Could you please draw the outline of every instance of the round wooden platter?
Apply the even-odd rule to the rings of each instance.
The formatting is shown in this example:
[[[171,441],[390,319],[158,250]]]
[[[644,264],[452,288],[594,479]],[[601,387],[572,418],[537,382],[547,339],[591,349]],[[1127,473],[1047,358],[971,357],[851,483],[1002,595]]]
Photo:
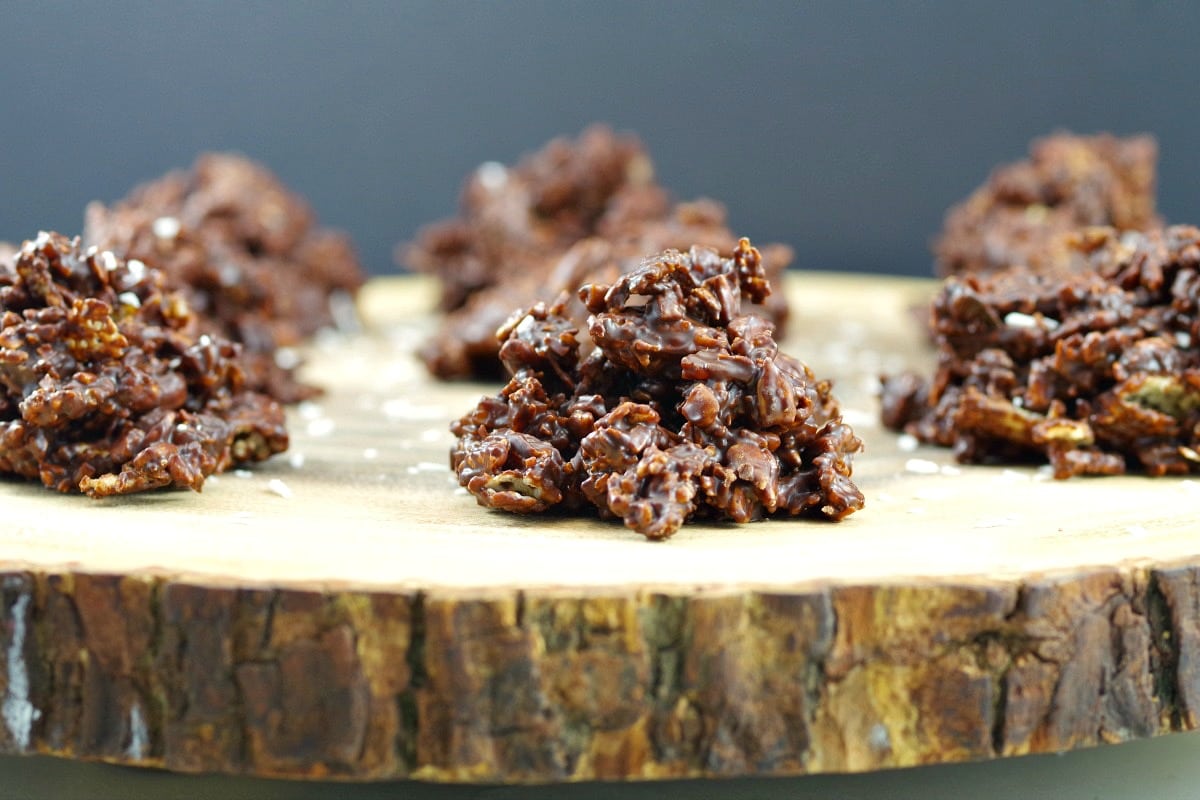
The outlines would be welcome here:
[[[1037,468],[955,467],[947,452],[917,447],[877,426],[874,386],[878,373],[930,362],[916,312],[934,288],[926,281],[799,273],[786,286],[796,310],[786,349],[834,381],[847,417],[868,445],[854,469],[868,507],[839,524],[782,518],[749,525],[694,524],[664,543],[652,543],[614,523],[563,517],[516,517],[482,509],[456,485],[447,467],[448,423],[495,386],[437,384],[426,377],[411,352],[431,328],[432,286],[416,279],[378,280],[362,296],[366,333],[322,338],[310,349],[309,373],[329,394],[292,412],[292,451],[254,469],[212,478],[202,494],[169,492],[98,501],[0,482],[5,521],[0,531],[0,752],[51,754],[181,770],[313,778],[523,782],[855,771],[1069,749],[1196,728],[1200,704],[1200,544],[1193,520],[1200,484],[1186,479],[1112,478],[1055,482]]]

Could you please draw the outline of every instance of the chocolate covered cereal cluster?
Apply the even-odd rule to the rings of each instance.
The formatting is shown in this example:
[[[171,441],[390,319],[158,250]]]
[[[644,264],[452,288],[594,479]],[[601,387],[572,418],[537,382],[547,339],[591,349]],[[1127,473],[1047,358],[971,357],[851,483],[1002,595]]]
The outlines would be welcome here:
[[[487,397],[451,427],[458,439],[450,460],[461,484],[484,506],[520,513],[593,508],[654,540],[670,537],[688,519],[703,518],[744,522],[779,512],[838,520],[862,507],[864,498],[851,480],[852,457],[862,444],[842,419],[828,382],[817,380],[805,365],[778,350],[772,322],[743,309],[743,302],[763,303],[770,293],[761,253],[742,238],[727,258],[706,247],[665,251],[608,284],[587,284],[577,291],[587,316],[585,329],[567,312],[571,297],[536,304],[512,318],[499,332],[499,356],[512,378],[498,395]]]
[[[436,275],[441,287],[441,307],[445,314],[439,329],[420,351],[428,370],[440,378],[493,378],[503,376],[495,331],[515,311],[553,300],[563,291],[571,292],[585,283],[613,283],[622,274],[637,268],[646,254],[700,244],[728,253],[738,241],[726,225],[724,208],[709,199],[676,204],[654,180],[653,164],[637,138],[596,125],[574,140],[558,138],[510,168],[495,162],[482,165],[466,181],[458,217],[425,227],[414,243],[400,249],[400,260],[414,269]],[[789,248],[778,244],[764,250],[764,264],[771,279],[780,275],[792,258]],[[787,306],[781,293],[764,299],[765,307],[758,310],[780,326],[786,318]]]
[[[1034,140],[1028,159],[996,168],[986,183],[947,213],[944,230],[935,244],[936,270],[940,277],[958,274],[986,274],[1014,266],[1045,274],[1064,274],[1072,270],[1076,251],[1067,243],[1066,236],[1088,226],[1109,226],[1121,229],[1149,230],[1162,226],[1155,210],[1155,167],[1158,149],[1152,136],[1120,138],[1107,134],[1084,136],[1062,133]]]
[[[1145,233],[1092,227],[1063,239],[1075,268],[1067,274],[1047,275],[1014,268],[991,275],[948,279],[932,306],[931,321],[938,353],[938,367],[931,383],[911,374],[884,380],[883,421],[924,441],[952,447],[959,460],[970,462],[1049,460],[1058,479],[1083,474],[1118,474],[1134,469],[1154,476],[1200,471],[1200,275],[1200,228],[1176,226]]]
[[[317,390],[299,383],[293,375],[298,360],[290,349],[321,328],[353,314],[352,296],[365,279],[351,245],[345,235],[317,226],[312,209],[265,168],[245,158],[228,154],[201,155],[191,170],[173,172],[133,190],[127,198],[109,207],[94,202],[87,209],[83,244],[107,250],[162,270],[169,285],[181,291],[205,332],[241,343],[247,384],[284,402],[293,402],[315,394]]]
[[[239,463],[262,460],[288,447],[282,408],[271,398],[248,389],[235,344],[205,329],[183,293],[174,291],[167,275],[135,258],[124,258],[94,246],[83,250],[77,240],[43,232],[8,259],[0,258],[0,473],[26,478],[62,492],[83,492],[96,498],[170,486],[200,489],[206,477]]]

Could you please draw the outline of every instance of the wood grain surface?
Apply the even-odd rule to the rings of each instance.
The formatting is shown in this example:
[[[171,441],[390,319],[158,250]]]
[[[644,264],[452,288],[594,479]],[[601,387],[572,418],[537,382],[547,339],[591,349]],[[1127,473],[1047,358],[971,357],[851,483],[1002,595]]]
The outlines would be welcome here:
[[[447,467],[448,423],[495,386],[436,383],[426,378],[411,351],[431,327],[432,286],[414,279],[378,280],[363,294],[364,333],[323,337],[310,348],[308,374],[329,392],[291,413],[292,449],[264,465],[209,481],[202,494],[171,492],[95,501],[12,482],[0,483],[0,752],[52,754],[174,769],[276,776],[531,782],[854,771],[1062,750],[1197,728],[1200,705],[1200,549],[1193,520],[1200,484],[1189,479],[1124,477],[1056,482],[1038,468],[958,467],[945,451],[918,447],[878,427],[873,391],[877,374],[931,359],[913,313],[933,291],[928,281],[799,273],[786,286],[797,312],[785,348],[834,382],[848,419],[867,445],[854,470],[868,506],[842,523],[777,519],[749,525],[688,525],[666,543],[650,543],[616,523],[565,517],[517,517],[484,510],[458,489]]]

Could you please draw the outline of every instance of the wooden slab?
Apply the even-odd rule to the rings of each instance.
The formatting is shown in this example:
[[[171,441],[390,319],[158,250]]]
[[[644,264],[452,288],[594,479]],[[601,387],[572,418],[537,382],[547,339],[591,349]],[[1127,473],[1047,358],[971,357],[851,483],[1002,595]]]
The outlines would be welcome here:
[[[868,507],[840,524],[782,519],[749,525],[694,525],[666,543],[651,543],[615,523],[557,517],[516,517],[481,509],[457,487],[447,467],[448,422],[497,386],[436,384],[410,354],[430,328],[431,285],[414,279],[379,280],[362,297],[368,329],[361,337],[330,336],[311,348],[310,376],[329,387],[327,397],[292,412],[293,450],[255,469],[210,480],[202,495],[173,492],[96,501],[0,482],[6,521],[0,532],[0,752],[57,754],[184,770],[287,776],[516,782],[851,771],[1059,750],[1196,728],[1200,696],[1200,541],[1193,521],[1200,483],[1185,479],[1111,478],[1054,482],[1039,469],[956,467],[945,451],[912,447],[877,425],[874,386],[877,373],[930,362],[912,311],[930,296],[932,283],[870,276],[795,274],[787,287],[797,311],[786,349],[829,377],[867,448],[854,469]]]

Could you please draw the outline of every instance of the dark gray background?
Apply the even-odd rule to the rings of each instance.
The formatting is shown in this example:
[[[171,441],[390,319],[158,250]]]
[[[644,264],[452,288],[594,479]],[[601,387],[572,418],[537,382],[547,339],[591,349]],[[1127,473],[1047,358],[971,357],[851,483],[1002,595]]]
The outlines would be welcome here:
[[[804,268],[927,274],[928,244],[946,208],[980,182],[994,164],[1021,156],[1030,138],[1063,126],[1079,131],[1154,132],[1161,143],[1160,207],[1172,221],[1200,221],[1196,32],[1200,11],[1162,2],[843,3],[612,2],[538,3],[356,2],[57,3],[0,1],[0,238],[25,239],[42,227],[77,232],[86,200],[118,198],[131,186],[214,148],[237,149],[264,161],[313,202],[323,220],[351,231],[371,272],[390,272],[392,247],[423,223],[452,213],[463,176],[484,159],[510,161],[557,133],[574,133],[597,119],[640,133],[652,151],[662,181],[682,197],[705,194],[726,202],[737,232],[792,243]]]

